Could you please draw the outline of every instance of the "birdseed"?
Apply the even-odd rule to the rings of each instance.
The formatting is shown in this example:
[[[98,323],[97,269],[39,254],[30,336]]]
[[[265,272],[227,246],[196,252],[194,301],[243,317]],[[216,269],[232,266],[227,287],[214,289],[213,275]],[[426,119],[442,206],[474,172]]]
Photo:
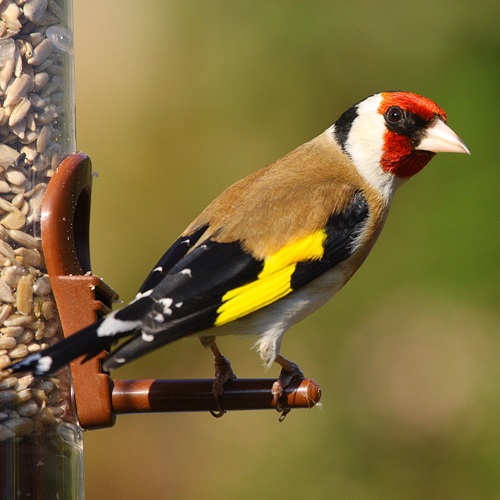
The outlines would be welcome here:
[[[66,14],[63,0],[0,0],[0,442],[13,438],[18,440],[39,435],[64,421],[72,421],[67,370],[57,377],[37,379],[31,375],[14,377],[5,368],[11,364],[62,339],[62,331],[43,257],[40,236],[41,206],[46,187],[65,153],[72,152],[73,113],[68,81],[71,77],[71,34],[65,27]]]

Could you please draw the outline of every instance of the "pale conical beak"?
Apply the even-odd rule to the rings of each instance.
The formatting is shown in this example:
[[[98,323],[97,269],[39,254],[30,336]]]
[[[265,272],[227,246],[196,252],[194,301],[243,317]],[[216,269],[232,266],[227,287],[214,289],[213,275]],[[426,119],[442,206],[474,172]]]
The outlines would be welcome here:
[[[470,155],[470,152],[464,143],[455,132],[444,123],[441,119],[437,119],[434,125],[427,129],[423,138],[415,149],[437,153],[444,152],[465,153]]]

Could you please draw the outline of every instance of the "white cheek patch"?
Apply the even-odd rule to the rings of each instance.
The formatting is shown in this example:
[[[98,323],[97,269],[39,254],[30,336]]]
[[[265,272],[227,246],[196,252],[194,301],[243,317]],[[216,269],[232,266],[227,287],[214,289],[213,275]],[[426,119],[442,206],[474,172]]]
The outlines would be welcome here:
[[[388,201],[391,199],[394,189],[394,175],[383,171],[380,163],[383,153],[384,137],[386,130],[384,117],[378,112],[382,99],[381,94],[376,94],[359,103],[357,109],[358,116],[354,119],[346,142],[345,147],[354,165],[366,182],[379,191],[382,196]]]

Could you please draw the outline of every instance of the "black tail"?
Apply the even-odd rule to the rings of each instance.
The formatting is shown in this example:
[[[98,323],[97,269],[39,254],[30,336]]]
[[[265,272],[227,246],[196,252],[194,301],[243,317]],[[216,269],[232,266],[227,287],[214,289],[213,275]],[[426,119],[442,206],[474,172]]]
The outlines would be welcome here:
[[[32,354],[8,367],[14,373],[29,371],[38,376],[42,376],[52,374],[71,361],[83,355],[86,355],[85,361],[93,357],[104,349],[109,348],[112,343],[118,339],[115,337],[98,337],[97,330],[104,319],[101,320],[62,340],[54,345],[39,352]]]
[[[116,311],[48,348],[29,356],[24,359],[13,364],[8,368],[14,373],[30,371],[37,376],[49,375],[55,372],[71,361],[81,356],[86,355],[85,361],[95,356],[104,349],[108,348],[119,339],[133,334],[141,327],[142,319],[153,303],[149,297],[143,296],[136,299],[123,308]]]

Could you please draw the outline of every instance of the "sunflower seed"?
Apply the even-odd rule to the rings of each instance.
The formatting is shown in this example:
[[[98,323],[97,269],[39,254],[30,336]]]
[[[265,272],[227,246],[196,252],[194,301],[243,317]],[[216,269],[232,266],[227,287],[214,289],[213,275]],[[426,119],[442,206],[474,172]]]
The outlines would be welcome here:
[[[11,337],[16,338],[20,336],[21,336],[24,331],[24,327],[5,327],[0,329],[0,333],[5,336],[7,337]]]
[[[18,339],[17,338],[18,343],[23,344],[27,346],[33,341],[34,337],[34,332],[31,330],[27,328],[23,333],[24,334],[20,335]]]
[[[34,89],[33,87],[34,92],[38,92],[44,89],[44,87],[48,84],[49,80],[49,74],[46,72],[39,72],[35,74],[34,79]]]
[[[50,320],[56,318],[57,316],[57,311],[56,306],[54,302],[50,300],[49,300],[42,302],[42,306],[41,311],[43,316],[46,320]]]
[[[30,100],[23,96],[19,101],[14,107],[12,112],[9,118],[9,123],[8,121],[10,127],[14,127],[19,124],[25,119],[28,112],[31,107],[31,103]]]
[[[19,345],[15,347],[11,350],[9,352],[9,357],[12,359],[16,359],[25,357],[28,355],[28,351],[27,346],[23,344],[19,344]]]
[[[2,370],[6,367],[10,365],[11,363],[10,357],[7,355],[1,355],[0,358],[0,370]],[[1,393],[0,391],[0,401],[1,399],[1,395],[3,394],[3,390]]]
[[[16,339],[12,337],[8,337],[6,336],[0,338],[0,349],[12,349],[16,344]],[[5,380],[1,382],[0,383],[0,390],[4,388],[2,383],[6,381]]]
[[[24,227],[26,221],[26,217],[19,210],[14,208],[13,210],[0,219],[0,224],[6,228],[12,230],[19,230]]]
[[[6,319],[7,319],[10,314],[12,310],[12,306],[8,304],[4,304],[4,305],[0,307],[0,324],[1,326]]]
[[[0,281],[0,301],[5,302],[11,303],[15,302],[15,300],[11,290],[9,286],[4,281]]]
[[[17,406],[17,410],[20,416],[25,417],[30,417],[34,415],[38,412],[39,408],[35,401],[34,400],[30,398],[29,400]]]
[[[15,254],[13,249],[9,244],[4,241],[0,240],[0,254],[1,254],[10,259],[13,260],[15,259]]]
[[[15,250],[16,260],[22,264],[23,266],[39,268],[43,263],[43,257],[41,253],[36,249],[30,249],[22,247]]]
[[[33,108],[42,109],[46,106],[47,102],[45,102],[47,101],[37,94],[33,92],[30,97],[32,105]]]
[[[23,10],[24,14],[26,18],[35,23],[40,20],[44,13],[47,7],[47,0],[26,0]]]
[[[25,326],[32,322],[33,321],[33,317],[25,315],[19,314],[12,314],[5,322],[4,320],[4,324],[6,327],[13,326]]]
[[[20,417],[18,418],[9,420],[4,422],[3,426],[4,424],[8,428],[13,431],[16,436],[21,437],[29,436],[33,432],[34,424],[33,420],[25,417]]]
[[[28,270],[20,266],[16,265],[12,265],[3,269],[0,274],[0,276],[3,282],[9,285],[11,289],[15,289],[17,286],[20,279],[24,276],[28,274]]]
[[[10,389],[16,387],[18,383],[18,381],[16,377],[11,376],[4,379],[5,380],[0,381],[0,390]]]
[[[44,125],[41,130],[38,137],[36,144],[37,151],[40,153],[43,153],[47,147],[48,144],[50,143],[52,134],[52,130],[50,126],[46,125]]]
[[[34,381],[35,379],[33,375],[29,374],[22,377],[18,378],[18,382],[16,388],[16,390],[20,391],[25,389],[29,387]]]
[[[15,3],[10,0],[4,0],[0,5],[0,15],[1,19],[5,22],[6,28],[4,36],[12,36],[16,34],[20,31],[22,25],[18,19],[21,13],[19,7]]]
[[[15,43],[12,39],[0,40],[0,91],[4,93],[13,75],[15,66],[15,53],[17,49]]]
[[[33,302],[32,281],[32,277],[28,275],[21,278],[18,283],[16,295],[16,303],[17,309],[21,314],[26,315],[30,314],[32,310]]]
[[[5,177],[8,182],[17,186],[24,186],[27,180],[26,176],[21,170],[17,169],[8,169],[5,173]]]
[[[5,144],[0,144],[0,166],[4,168],[10,167],[15,164],[20,155],[20,153],[9,146]]]
[[[22,390],[17,392],[18,397],[17,400],[17,404],[22,403],[28,401],[32,396],[32,391],[29,389],[24,389]],[[26,349],[27,349],[26,346],[22,346]],[[26,354],[27,356],[27,351]]]
[[[8,233],[11,239],[23,246],[27,248],[35,248],[41,250],[41,242],[40,238],[36,238],[27,233],[14,229],[10,229]]]
[[[43,331],[43,337],[46,339],[53,338],[59,331],[60,326],[59,325],[57,321],[48,321]]]
[[[43,62],[47,60],[53,50],[54,46],[49,39],[44,39],[40,44],[35,47],[33,52],[33,56],[27,59],[28,64],[35,66],[40,66]]]
[[[26,97],[29,92],[33,89],[34,82],[32,77],[28,74],[24,73],[20,77],[15,79],[11,85],[7,88],[6,93],[6,97],[3,106],[6,107],[18,103],[22,98]]]
[[[49,124],[50,123],[54,121],[59,115],[56,105],[52,104],[47,104],[49,105],[44,106],[43,110],[41,113],[37,114],[38,121],[43,125]]]

